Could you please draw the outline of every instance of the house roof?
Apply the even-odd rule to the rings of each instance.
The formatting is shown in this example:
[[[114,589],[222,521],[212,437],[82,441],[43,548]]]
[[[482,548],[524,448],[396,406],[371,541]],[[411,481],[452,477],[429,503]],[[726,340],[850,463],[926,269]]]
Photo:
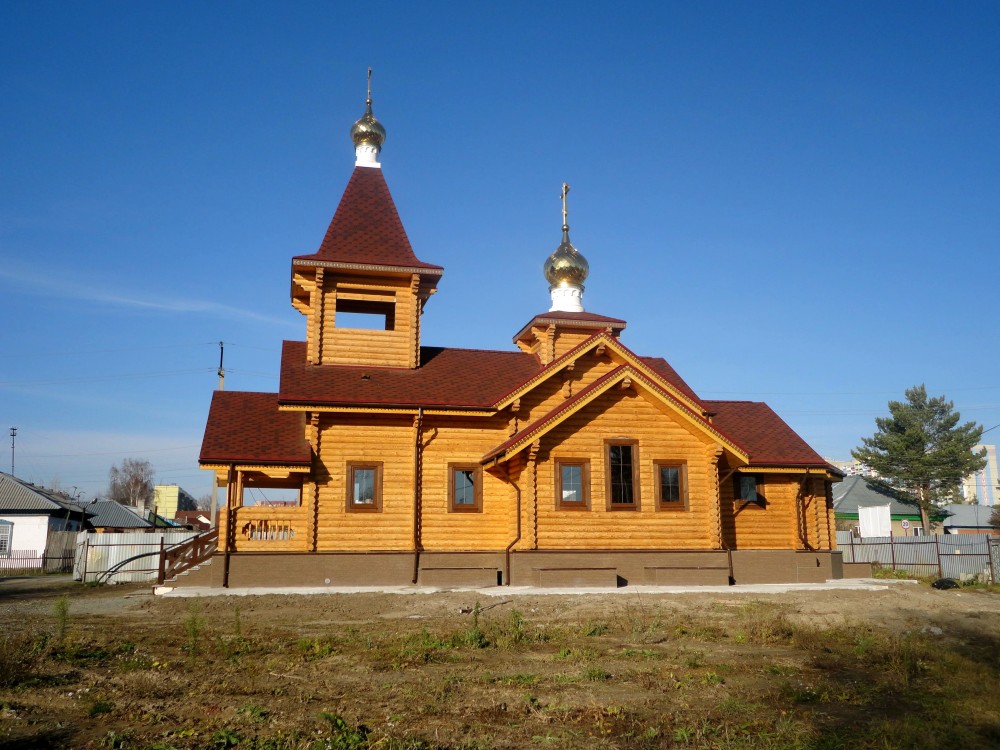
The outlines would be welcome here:
[[[0,511],[17,512],[33,511],[44,514],[52,514],[67,511],[71,513],[81,513],[85,509],[79,504],[68,500],[51,491],[20,480],[9,474],[0,472]]]
[[[965,528],[991,530],[990,519],[994,508],[990,506],[959,504],[948,504],[941,508],[947,515],[943,522],[943,526],[947,528]]]
[[[278,394],[231,391],[214,391],[199,461],[208,464],[233,462],[272,465],[309,465],[311,458],[311,449],[305,438],[304,414],[278,411]]]
[[[109,500],[100,500],[87,506],[88,512],[93,517],[87,517],[88,524],[94,528],[148,528],[154,525],[143,518],[134,510],[115,501]]]
[[[910,518],[920,518],[920,508],[914,503],[910,502],[893,492],[869,481],[864,476],[856,475],[847,478],[833,488],[833,498],[836,516],[857,516],[859,507],[881,506],[890,504],[890,516],[904,516]]]
[[[309,365],[306,361],[306,343],[287,341],[283,345],[279,399],[282,404],[368,405],[372,406],[439,407],[487,409],[539,370],[541,366],[535,356],[520,352],[421,347],[421,366],[415,369],[346,365]]]
[[[356,166],[318,251],[312,254],[296,256],[293,261],[316,261],[370,268],[408,270],[431,275],[441,275],[443,267],[422,262],[415,256],[393,201],[381,169]]]
[[[827,462],[815,451],[764,402],[707,400],[702,402],[707,410],[714,415],[711,423],[746,450],[750,458],[751,465],[796,466],[829,468]]]

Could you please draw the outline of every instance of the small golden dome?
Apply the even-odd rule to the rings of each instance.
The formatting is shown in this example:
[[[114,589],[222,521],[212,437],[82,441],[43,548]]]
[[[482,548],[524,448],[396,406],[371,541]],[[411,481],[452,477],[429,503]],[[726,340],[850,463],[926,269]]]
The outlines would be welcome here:
[[[568,226],[564,225],[562,241],[556,250],[546,260],[543,267],[544,274],[551,287],[563,286],[569,284],[582,286],[589,273],[589,265],[585,257],[574,248],[569,239]]]
[[[353,124],[350,132],[351,138],[355,146],[370,145],[380,150],[386,139],[386,132],[384,126],[372,115],[371,99],[367,99],[366,113]]]
[[[380,150],[386,139],[386,130],[374,116],[372,112],[371,83],[372,68],[368,67],[368,85],[365,114],[353,124],[350,132],[352,140],[356,148],[363,145],[375,147],[376,151]]]

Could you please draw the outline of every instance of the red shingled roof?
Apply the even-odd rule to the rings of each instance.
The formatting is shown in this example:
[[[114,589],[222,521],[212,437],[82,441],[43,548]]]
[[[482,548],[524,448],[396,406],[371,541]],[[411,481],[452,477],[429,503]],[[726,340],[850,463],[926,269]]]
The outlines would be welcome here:
[[[654,357],[637,357],[639,360],[661,377],[698,405],[704,407],[704,403],[666,360],[662,358]]]
[[[733,439],[748,452],[752,465],[805,466],[827,467],[826,462],[765,403],[745,401],[703,401],[707,410],[714,413],[713,424]]]
[[[319,250],[314,254],[298,256],[293,260],[310,260],[353,264],[409,268],[440,274],[443,267],[422,262],[416,258],[398,214],[381,169],[365,167],[356,167],[351,177]]]
[[[229,391],[215,391],[213,396],[200,456],[200,463],[225,463],[230,462],[272,464],[310,464],[311,450],[305,438],[304,414],[295,412],[278,412],[278,394]]]
[[[541,365],[534,355],[517,352],[421,347],[421,367],[413,369],[347,365],[309,365],[306,361],[306,343],[285,341],[283,347],[279,398],[282,403],[369,405],[376,406],[425,406],[471,408],[489,408],[506,394],[539,371]]]

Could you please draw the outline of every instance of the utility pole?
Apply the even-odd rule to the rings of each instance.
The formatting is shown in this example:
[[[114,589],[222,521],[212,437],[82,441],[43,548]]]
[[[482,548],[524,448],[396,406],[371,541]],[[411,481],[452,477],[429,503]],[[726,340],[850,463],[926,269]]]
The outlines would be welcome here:
[[[224,390],[225,372],[223,364],[224,352],[224,342],[220,341],[219,343],[220,355],[219,366],[218,370],[219,382],[218,390]]]
[[[18,428],[14,426],[10,426],[11,448],[11,476],[14,476],[15,456],[15,440]]]

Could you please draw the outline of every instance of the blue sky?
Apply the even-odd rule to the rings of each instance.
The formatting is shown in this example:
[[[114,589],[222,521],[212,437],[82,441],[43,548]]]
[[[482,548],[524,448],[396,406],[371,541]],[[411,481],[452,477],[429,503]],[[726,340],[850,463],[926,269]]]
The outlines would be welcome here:
[[[159,479],[203,495],[212,483],[197,461],[221,340],[226,342],[227,389],[277,390],[280,340],[304,337],[304,320],[289,304],[290,258],[317,249],[354,164],[348,129],[363,110],[366,67],[374,67],[374,111],[388,130],[382,165],[417,256],[447,270],[424,315],[424,344],[509,349],[514,332],[549,303],[540,265],[560,241],[560,183],[569,182],[571,239],[592,265],[585,298],[587,310],[628,320],[623,342],[640,354],[665,356],[702,397],[765,400],[823,455],[845,457],[905,388],[919,383],[954,400],[963,417],[990,426],[1000,423],[1000,353],[996,333],[1000,188],[1000,6],[995,3],[637,3],[588,8],[582,3],[9,3],[0,5],[0,435],[17,425],[16,474],[91,496],[105,488],[108,468],[126,456],[151,460]],[[9,470],[9,437],[0,468]]]

